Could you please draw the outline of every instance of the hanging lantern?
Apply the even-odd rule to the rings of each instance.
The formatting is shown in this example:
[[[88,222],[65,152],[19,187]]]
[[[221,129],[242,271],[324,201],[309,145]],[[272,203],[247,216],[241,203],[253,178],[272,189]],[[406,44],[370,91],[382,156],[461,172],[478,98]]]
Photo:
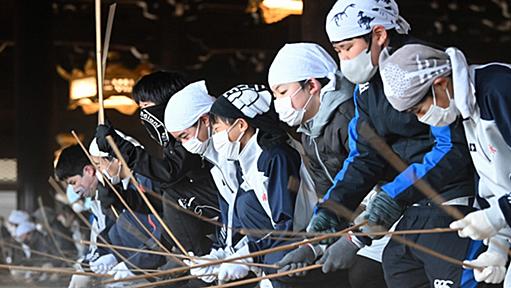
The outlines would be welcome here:
[[[263,21],[267,24],[274,23],[280,21],[290,15],[302,15],[303,11],[303,4],[302,0],[252,0],[249,5],[248,12],[255,12],[256,10],[260,10],[262,15]]]
[[[124,114],[131,115],[135,113],[138,108],[137,104],[132,100],[131,93],[134,85],[139,78],[151,72],[150,64],[142,63],[134,70],[126,67],[119,61],[119,53],[110,52],[109,55],[109,61],[106,68],[103,91],[104,95],[104,100],[103,104],[105,109],[115,109]],[[61,76],[69,81],[69,109],[75,109],[80,106],[85,114],[90,114],[97,113],[99,106],[97,95],[97,85],[96,78],[95,63],[93,59],[89,58],[84,66],[84,70],[74,69],[71,73],[67,73],[63,68],[57,66],[57,71]]]

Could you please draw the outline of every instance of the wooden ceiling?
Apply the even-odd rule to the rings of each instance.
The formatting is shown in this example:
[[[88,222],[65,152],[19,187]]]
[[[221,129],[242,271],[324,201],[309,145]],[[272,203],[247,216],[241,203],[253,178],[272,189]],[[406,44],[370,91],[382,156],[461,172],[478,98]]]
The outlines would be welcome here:
[[[121,52],[123,61],[127,66],[136,66],[139,62],[132,49],[148,56],[149,61],[157,68],[183,70],[193,79],[206,78],[213,94],[217,94],[240,82],[265,82],[267,68],[277,50],[285,43],[316,38],[326,41],[323,28],[324,16],[319,15],[294,16],[272,25],[267,25],[262,22],[259,14],[246,13],[247,0],[119,0],[113,31],[110,49]],[[509,0],[435,0],[415,0],[411,1],[399,1],[401,13],[411,24],[414,35],[425,40],[447,46],[451,45],[461,48],[472,62],[502,61],[511,63],[511,16]],[[93,0],[55,0],[49,2],[52,7],[51,25],[55,64],[69,70],[82,67],[94,48]],[[16,85],[14,76],[15,30],[17,23],[13,12],[17,0],[2,0],[0,4],[0,110],[0,157],[15,157],[15,125],[16,113],[22,113],[23,107],[16,112],[14,98]],[[66,111],[68,90],[67,82],[55,73],[53,84],[56,102],[55,134],[79,127],[90,137],[95,121],[93,116],[84,116],[80,110]],[[136,120],[110,111],[110,116],[131,133],[143,137]],[[311,12],[317,6],[329,7],[334,0],[304,0],[306,9]],[[103,11],[106,16],[107,5],[113,1],[103,1]],[[309,27],[310,21],[317,21],[316,27]],[[32,53],[38,53],[35,46]]]

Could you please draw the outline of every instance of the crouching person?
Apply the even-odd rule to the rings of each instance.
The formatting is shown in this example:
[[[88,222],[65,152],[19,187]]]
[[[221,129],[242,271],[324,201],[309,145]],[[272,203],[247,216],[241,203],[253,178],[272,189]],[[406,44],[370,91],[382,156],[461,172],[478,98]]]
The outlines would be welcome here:
[[[312,214],[313,207],[318,202],[312,181],[303,164],[299,153],[288,144],[289,139],[287,135],[279,126],[278,117],[273,107],[271,93],[263,85],[238,85],[218,98],[211,108],[210,115],[213,131],[212,142],[219,155],[236,166],[236,175],[239,186],[234,206],[234,217],[239,220],[239,226],[250,232],[256,230],[271,231],[267,233],[249,233],[246,243],[225,259],[248,255],[254,252],[286,244],[285,240],[275,239],[271,236],[279,237],[278,231],[299,231],[305,228]],[[218,267],[218,282],[223,283],[243,278],[249,275],[250,267],[242,264],[224,263]],[[281,251],[254,258],[247,258],[241,261],[273,264],[279,261],[288,251]],[[273,287],[287,287],[287,285],[277,280],[271,280]],[[274,269],[264,269],[264,273],[274,273]]]

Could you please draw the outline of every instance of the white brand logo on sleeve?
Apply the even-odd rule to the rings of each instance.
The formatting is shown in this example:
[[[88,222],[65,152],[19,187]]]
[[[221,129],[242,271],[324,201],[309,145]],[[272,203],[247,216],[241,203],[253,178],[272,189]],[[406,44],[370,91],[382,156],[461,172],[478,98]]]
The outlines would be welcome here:
[[[434,288],[451,288],[451,284],[452,286],[454,283],[453,281],[449,280],[445,280],[435,279],[434,282]]]

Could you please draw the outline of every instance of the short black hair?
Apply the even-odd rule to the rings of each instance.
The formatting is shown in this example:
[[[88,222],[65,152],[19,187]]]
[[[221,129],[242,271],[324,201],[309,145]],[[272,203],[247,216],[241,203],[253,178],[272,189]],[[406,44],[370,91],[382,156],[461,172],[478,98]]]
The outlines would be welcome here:
[[[158,71],[144,76],[140,79],[137,82],[134,86],[132,92],[133,99],[138,104],[143,101],[149,101],[153,102],[157,105],[164,104],[168,102],[172,95],[184,88],[189,83],[181,73],[169,71]]]
[[[219,115],[214,113],[215,112],[210,112],[210,121],[213,125],[219,123],[217,122],[221,121],[229,125],[232,125],[238,118],[232,118]]]
[[[90,164],[90,162],[85,154],[79,145],[75,144],[63,149],[59,157],[55,168],[55,172],[56,176],[59,180],[64,181],[68,178],[77,175],[83,176],[83,169],[85,166]]]
[[[316,79],[320,84],[323,87],[328,84],[331,80],[326,77],[321,77],[323,78],[316,78]],[[305,86],[308,81],[308,78],[307,80],[303,80],[299,81],[298,82],[302,88],[305,88]]]

